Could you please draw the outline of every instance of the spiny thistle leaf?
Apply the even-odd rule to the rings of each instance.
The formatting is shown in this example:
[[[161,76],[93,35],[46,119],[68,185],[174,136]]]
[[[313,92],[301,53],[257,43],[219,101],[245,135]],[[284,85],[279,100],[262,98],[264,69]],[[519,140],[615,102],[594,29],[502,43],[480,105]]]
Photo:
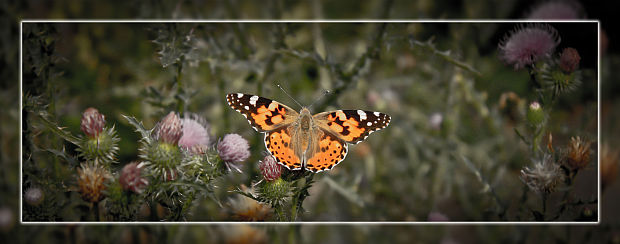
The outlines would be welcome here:
[[[75,167],[79,165],[79,163],[78,159],[66,153],[64,146],[62,150],[62,151],[57,150],[53,149],[47,149],[45,150],[55,155],[56,156],[61,158],[68,162],[71,167]]]
[[[135,117],[131,116],[121,115],[126,119],[127,119],[129,123],[135,127],[136,129],[135,131],[140,133],[143,139],[147,141],[145,142],[150,144],[151,138],[152,128],[151,130],[147,130],[144,126],[142,122],[137,120]]]
[[[54,122],[53,122],[49,119],[49,115],[47,112],[43,111],[39,111],[37,114],[41,120],[42,124],[48,129],[55,134],[68,141],[74,144],[79,146],[81,140],[77,137],[73,135],[62,127],[60,127]]]

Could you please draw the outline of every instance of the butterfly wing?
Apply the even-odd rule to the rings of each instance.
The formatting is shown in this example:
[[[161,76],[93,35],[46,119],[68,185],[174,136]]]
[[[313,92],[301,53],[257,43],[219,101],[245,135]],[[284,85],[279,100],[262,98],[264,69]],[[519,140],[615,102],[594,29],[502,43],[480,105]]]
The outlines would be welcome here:
[[[265,145],[269,152],[273,155],[277,162],[285,167],[290,170],[298,170],[302,169],[302,164],[301,160],[297,155],[294,150],[292,146],[292,141],[294,141],[290,127],[286,126],[284,127],[280,127],[271,131],[267,132],[265,135]]]
[[[337,110],[327,112],[319,113],[313,116],[313,118],[320,128],[333,134],[339,138],[349,143],[357,144],[367,138],[371,133],[384,128],[389,125],[391,118],[389,115],[378,112],[358,110]]]
[[[267,98],[259,97],[260,96],[238,93],[231,93],[226,96],[228,104],[234,109],[242,114],[248,121],[253,128],[259,132],[265,132],[265,145],[268,151],[275,157],[277,162],[289,169],[294,170],[298,170],[302,168],[301,160],[292,149],[292,137],[289,125],[295,121],[299,115],[297,112],[287,106]]]
[[[295,121],[298,116],[297,112],[285,105],[267,98],[247,94],[237,93],[232,93],[225,96],[230,107],[243,115],[254,129],[259,132],[264,132],[273,130],[279,127],[287,125]]]
[[[329,170],[339,163],[344,160],[348,151],[347,148],[347,143],[333,134],[328,131],[321,129],[317,129],[318,133],[317,137],[317,142],[312,143],[318,143],[316,150],[312,155],[306,162],[306,169],[315,173],[317,173],[325,170]]]

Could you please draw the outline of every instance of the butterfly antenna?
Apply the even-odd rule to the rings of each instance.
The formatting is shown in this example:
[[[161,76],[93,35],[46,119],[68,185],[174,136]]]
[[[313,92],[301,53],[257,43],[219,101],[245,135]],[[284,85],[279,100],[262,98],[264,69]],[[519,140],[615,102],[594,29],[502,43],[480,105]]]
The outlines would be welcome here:
[[[291,99],[298,105],[301,107],[304,107],[291,96],[278,84],[277,83],[278,88],[279,88]]]
[[[330,93],[330,91],[328,90],[324,90],[323,94],[314,101],[309,107],[310,108],[317,102],[323,98],[326,97],[324,96]]]

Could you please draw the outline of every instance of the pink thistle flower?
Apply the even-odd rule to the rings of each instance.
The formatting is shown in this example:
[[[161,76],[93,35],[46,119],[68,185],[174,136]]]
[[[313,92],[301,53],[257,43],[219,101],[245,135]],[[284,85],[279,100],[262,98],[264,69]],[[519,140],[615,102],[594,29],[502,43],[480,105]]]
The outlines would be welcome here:
[[[273,181],[279,178],[280,178],[282,170],[280,165],[276,162],[275,158],[271,155],[267,155],[262,161],[259,161],[259,168],[261,172],[261,173],[266,181]]]
[[[582,8],[580,4],[574,1],[547,1],[539,4],[534,7],[527,17],[527,19],[543,19],[564,20],[579,19],[583,16],[582,12]]]
[[[124,166],[119,177],[119,181],[122,186],[124,190],[129,190],[134,192],[140,194],[148,184],[149,182],[141,176],[141,170],[143,165],[136,162],[132,162]]]
[[[155,134],[157,139],[163,142],[169,143],[170,144],[177,145],[182,135],[183,130],[182,129],[182,123],[180,119],[174,112],[170,112],[167,116],[163,118],[161,122],[156,126]]]
[[[556,29],[551,26],[544,24],[533,24],[535,25],[520,26],[506,35],[499,45],[500,57],[503,60],[508,64],[513,65],[515,69],[520,69],[541,59],[549,57],[561,40]]]
[[[88,137],[94,138],[98,136],[102,132],[105,125],[105,116],[99,113],[97,109],[90,107],[84,111],[81,121],[81,129]]]
[[[249,143],[244,138],[237,134],[226,134],[222,140],[218,143],[217,148],[218,153],[221,159],[226,162],[241,162],[247,159],[250,155],[249,147]]]
[[[184,118],[182,121],[182,135],[178,143],[182,147],[186,149],[190,149],[198,147],[209,146],[210,138],[208,132],[208,126],[204,120],[201,121],[200,117],[195,116],[195,118]]]

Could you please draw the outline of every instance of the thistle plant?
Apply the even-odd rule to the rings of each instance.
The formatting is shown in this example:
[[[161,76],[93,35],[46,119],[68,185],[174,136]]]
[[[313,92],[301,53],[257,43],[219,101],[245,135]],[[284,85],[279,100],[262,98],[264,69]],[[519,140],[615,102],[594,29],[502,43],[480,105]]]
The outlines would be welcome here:
[[[194,119],[187,119],[181,120],[175,112],[170,112],[152,129],[148,130],[134,118],[125,116],[142,136],[139,156],[142,158],[143,162],[133,167],[138,168],[144,168],[148,184],[144,192],[153,204],[160,204],[169,210],[169,214],[166,218],[177,220],[185,219],[188,210],[192,205],[193,200],[202,196],[206,196],[219,203],[215,195],[215,189],[214,180],[228,174],[233,168],[240,172],[236,164],[245,160],[250,156],[249,145],[245,139],[236,134],[229,134],[223,137],[218,143],[216,149],[209,146],[209,137],[205,123],[199,123]],[[127,176],[135,175],[136,169],[128,169]],[[125,187],[124,181],[130,182],[121,175],[120,182]],[[134,184],[140,184],[142,180],[133,179]]]
[[[520,178],[526,186],[542,198],[542,212],[532,210],[535,220],[540,221],[559,218],[568,204],[568,190],[564,189],[564,200],[560,210],[554,218],[547,218],[547,200],[549,195],[558,189],[560,184],[570,187],[573,183],[577,172],[587,166],[590,160],[591,141],[582,140],[580,136],[572,137],[568,146],[559,150],[554,149],[552,138],[552,132],[549,127],[550,114],[554,105],[559,97],[575,90],[581,83],[581,72],[579,68],[580,56],[577,50],[573,48],[564,48],[560,54],[554,54],[555,49],[561,41],[559,34],[556,29],[549,25],[543,24],[532,24],[525,26],[519,26],[514,31],[507,35],[499,45],[500,58],[517,70],[527,68],[536,99],[529,105],[524,116],[528,131],[525,135],[515,128],[517,134],[525,144],[529,145],[530,155],[533,159],[531,166],[526,166],[522,169]],[[543,146],[543,135],[548,135],[548,142]]]

